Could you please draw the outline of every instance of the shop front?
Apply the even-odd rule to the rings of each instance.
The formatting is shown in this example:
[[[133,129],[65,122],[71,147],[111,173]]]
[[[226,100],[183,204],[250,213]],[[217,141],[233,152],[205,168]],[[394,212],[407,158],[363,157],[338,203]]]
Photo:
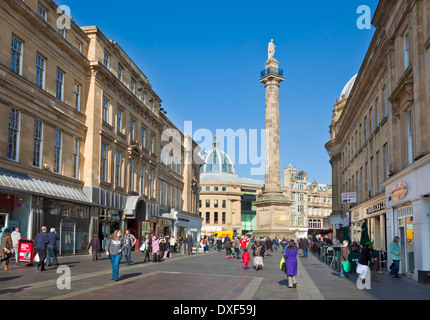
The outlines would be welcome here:
[[[116,209],[100,208],[96,208],[97,217],[97,221],[94,225],[94,229],[98,231],[97,232],[99,239],[101,243],[101,250],[104,251],[106,243],[112,233],[116,230],[121,230],[121,217],[122,211]]]
[[[430,154],[415,162],[404,170],[393,176],[384,183],[386,192],[387,214],[387,238],[390,244],[396,235],[400,238],[399,244],[401,248],[401,253],[402,259],[400,265],[400,273],[407,275],[420,282],[425,283],[430,283],[430,251],[428,247],[430,239]],[[390,254],[389,256],[389,263],[391,263]]]
[[[6,226],[12,232],[15,226],[19,227],[23,238],[32,238],[32,232],[30,227],[29,229],[29,222],[30,212],[32,212],[32,207],[33,197],[29,194],[17,193],[9,192],[5,193],[1,192],[0,195],[0,227]]]
[[[290,228],[290,230],[294,232],[295,236],[295,239],[307,238],[308,236],[308,228],[296,227],[298,228]]]
[[[201,238],[202,224],[203,218],[197,215],[184,212],[176,212],[176,218],[173,229],[175,238],[186,237],[190,234],[192,236],[194,244],[199,242]]]
[[[60,254],[78,253],[85,250],[89,240],[90,226],[94,206],[84,193],[82,188],[41,178],[27,174],[6,169],[0,167],[0,224],[6,226],[12,231],[15,226],[19,227],[22,239],[34,239],[36,234],[40,232],[42,226],[46,226],[48,231],[53,227],[61,237],[57,244],[57,248]]]
[[[369,236],[374,245],[375,250],[385,252],[387,249],[386,222],[386,205],[385,194],[381,194],[351,209],[351,240],[359,243],[361,238],[361,229],[363,222],[366,222]]]
[[[47,227],[48,231],[52,228],[55,228],[60,239],[57,243],[57,248],[59,255],[80,253],[85,252],[90,239],[90,223],[91,215],[89,206],[81,205],[74,203],[59,200],[44,198],[43,203],[44,220],[43,225]]]

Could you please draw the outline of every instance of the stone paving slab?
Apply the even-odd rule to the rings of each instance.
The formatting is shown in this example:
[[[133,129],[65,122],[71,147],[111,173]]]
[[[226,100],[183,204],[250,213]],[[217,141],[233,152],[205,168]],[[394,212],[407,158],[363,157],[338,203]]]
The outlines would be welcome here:
[[[142,277],[130,278],[130,281],[122,281],[117,285],[112,285],[83,294],[78,294],[67,299],[78,300],[107,300],[111,299],[126,300],[196,300],[196,296],[203,300],[237,300],[254,279],[250,277],[240,277],[192,274],[161,272],[156,272]]]

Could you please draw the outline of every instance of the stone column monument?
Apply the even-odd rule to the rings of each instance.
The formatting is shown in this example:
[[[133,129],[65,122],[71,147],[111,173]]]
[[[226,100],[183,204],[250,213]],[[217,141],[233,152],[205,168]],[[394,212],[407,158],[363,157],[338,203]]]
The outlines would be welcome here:
[[[262,195],[258,196],[254,204],[257,208],[257,228],[253,235],[257,236],[262,236],[294,238],[294,231],[290,230],[291,220],[291,206],[293,202],[284,196],[281,187],[280,137],[279,112],[279,87],[281,82],[285,80],[282,70],[278,68],[279,62],[274,58],[275,46],[272,39],[268,47],[268,59],[265,65],[265,70],[261,72],[260,82],[265,85],[266,98],[265,117],[265,127],[266,131],[265,144],[265,187]]]

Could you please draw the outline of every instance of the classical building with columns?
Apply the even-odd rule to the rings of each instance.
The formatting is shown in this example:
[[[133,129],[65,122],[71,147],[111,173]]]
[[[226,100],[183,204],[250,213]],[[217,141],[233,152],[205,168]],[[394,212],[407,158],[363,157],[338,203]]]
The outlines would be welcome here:
[[[429,94],[430,90],[430,1],[401,1],[381,0],[375,12],[372,23],[376,28],[374,36],[359,72],[349,93],[336,102],[330,129],[331,140],[326,144],[333,170],[333,214],[349,214],[351,221],[351,239],[360,240],[361,225],[365,220],[368,224],[370,236],[378,250],[389,251],[389,246],[394,236],[399,236],[402,256],[400,272],[422,282],[429,282],[430,260],[430,252],[427,247],[430,240],[430,172],[430,98]],[[344,192],[356,192],[358,202],[352,205],[340,203],[340,195]],[[391,257],[388,253],[388,266]]]
[[[59,244],[60,253],[75,253],[84,250],[93,233],[105,240],[115,228],[130,228],[140,241],[146,233],[155,234],[166,233],[175,235],[179,226],[182,233],[199,228],[198,197],[200,164],[187,160],[187,155],[199,147],[189,136],[182,134],[167,117],[165,107],[146,76],[117,42],[108,39],[97,26],[80,27],[72,20],[61,29],[56,22],[64,13],[57,13],[58,6],[53,0],[2,0],[0,4],[0,113],[0,225],[20,226],[23,238],[33,238],[42,225],[57,228],[61,237]],[[181,223],[186,219],[195,221],[191,227]]]

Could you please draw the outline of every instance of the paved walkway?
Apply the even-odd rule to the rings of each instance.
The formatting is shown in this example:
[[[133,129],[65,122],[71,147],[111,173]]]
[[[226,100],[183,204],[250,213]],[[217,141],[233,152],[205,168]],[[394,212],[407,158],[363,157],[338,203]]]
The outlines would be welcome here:
[[[143,254],[136,252],[132,253],[133,262],[132,266],[126,266],[123,259],[120,265],[120,282],[111,281],[111,265],[105,254],[100,261],[92,261],[91,255],[83,255],[59,257],[59,263],[70,268],[71,276],[71,289],[58,289],[57,284],[58,278],[62,276],[55,267],[48,267],[46,272],[38,272],[35,267],[11,265],[12,271],[0,270],[0,300],[7,300],[168,300],[219,300],[224,301],[247,300],[332,300],[425,299],[430,300],[430,286],[419,284],[410,279],[392,279],[386,274],[380,274],[380,283],[372,283],[372,290],[359,290],[356,285],[356,275],[351,275],[351,279],[340,279],[337,272],[311,254],[308,258],[303,258],[300,250],[298,270],[298,287],[294,289],[287,287],[287,278],[279,269],[281,251],[274,252],[272,256],[265,257],[263,270],[257,271],[252,268],[245,270],[240,260],[225,258],[224,252],[212,252],[189,255],[176,254],[171,258],[159,263],[143,263]]]

